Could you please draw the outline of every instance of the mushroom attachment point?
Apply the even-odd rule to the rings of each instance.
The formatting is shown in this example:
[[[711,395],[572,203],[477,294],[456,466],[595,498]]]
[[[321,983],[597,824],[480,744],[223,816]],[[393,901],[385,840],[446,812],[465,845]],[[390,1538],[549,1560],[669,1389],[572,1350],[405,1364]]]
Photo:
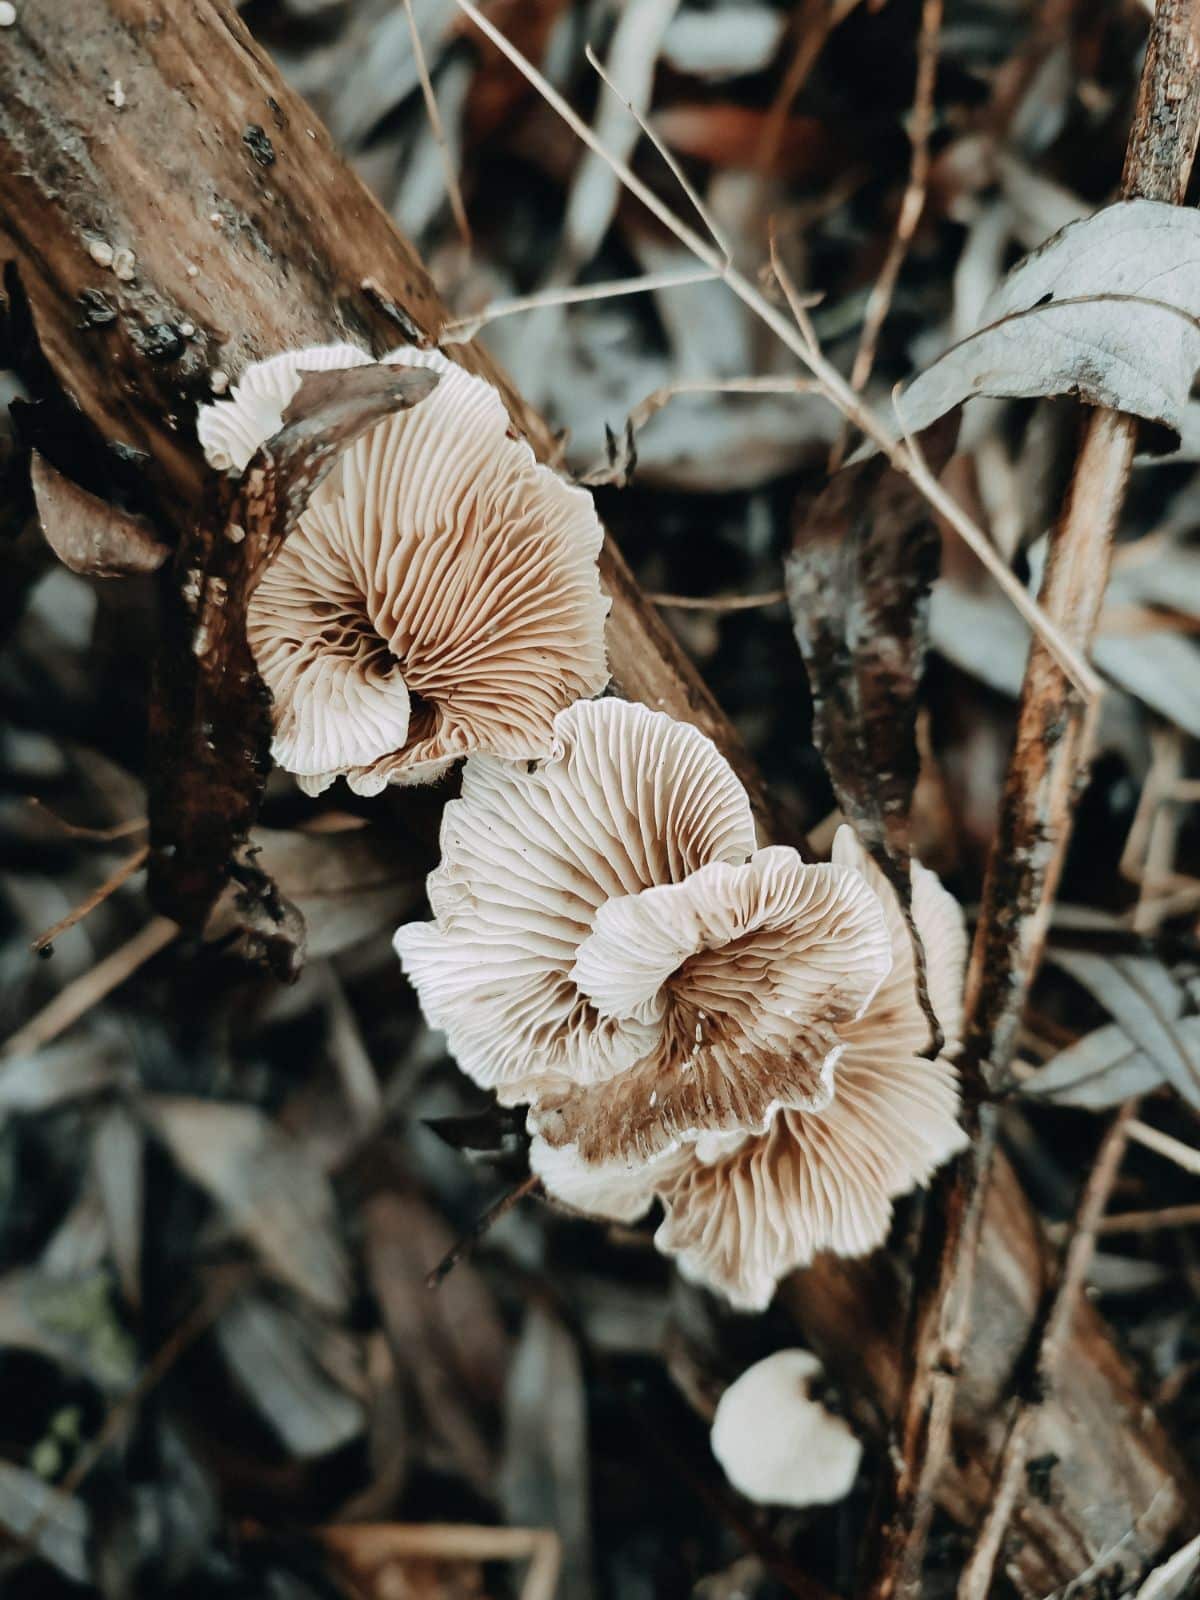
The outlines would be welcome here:
[[[796,1507],[833,1503],[845,1497],[853,1486],[861,1460],[861,1445],[847,1423],[811,1396],[813,1384],[823,1371],[818,1358],[806,1350],[784,1349],[751,1366],[723,1392],[716,1410],[710,1436],[712,1451],[733,1487],[756,1503]]]
[[[550,754],[555,715],[574,700],[597,693],[607,682],[603,632],[610,601],[600,591],[596,561],[604,536],[589,495],[536,461],[528,444],[515,434],[498,390],[436,352],[403,347],[382,360],[435,371],[439,385],[420,406],[385,419],[347,449],[312,497],[293,533],[269,563],[249,602],[246,636],[273,701],[273,757],[310,793],[319,793],[341,775],[356,793],[377,794],[388,784],[431,781],[462,756],[483,752],[515,761]],[[242,471],[259,446],[276,433],[305,373],[368,365],[372,358],[351,345],[287,352],[248,368],[227,399],[201,408],[197,430],[208,461],[219,470]]]
[[[880,894],[858,857],[813,865],[785,847],[757,849],[747,795],[720,753],[698,730],[635,704],[609,699],[575,704],[556,719],[556,754],[531,770],[480,757],[466,763],[462,797],[444,810],[441,864],[428,881],[434,922],[401,927],[395,944],[431,1025],[442,1028],[463,1071],[507,1104],[528,1103],[533,1165],[550,1193],[584,1211],[629,1220],[647,1210],[656,1192],[672,1196],[691,1169],[713,1170],[770,1135],[785,1112],[820,1124],[838,1102],[841,1061],[895,965],[905,971]],[[820,1235],[842,1199],[836,1181],[819,1170],[800,1229]],[[697,1249],[686,1263],[702,1271],[710,1253]],[[859,1159],[853,1136],[843,1134],[847,1161]],[[905,1150],[921,1141],[902,1132],[895,1141]],[[730,1293],[739,1285],[729,1273],[717,1285]]]

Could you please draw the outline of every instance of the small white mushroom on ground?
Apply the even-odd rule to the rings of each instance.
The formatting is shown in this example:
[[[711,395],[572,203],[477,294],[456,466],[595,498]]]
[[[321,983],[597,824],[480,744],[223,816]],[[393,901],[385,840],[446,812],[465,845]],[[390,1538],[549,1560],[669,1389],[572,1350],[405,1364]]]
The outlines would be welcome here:
[[[813,1383],[822,1373],[821,1363],[811,1352],[787,1348],[755,1364],[725,1390],[717,1406],[711,1430],[712,1451],[733,1487],[756,1503],[796,1507],[836,1503],[853,1488],[861,1460],[861,1445],[845,1421],[810,1396]]]
[[[610,603],[600,590],[596,561],[604,537],[589,495],[537,463],[528,444],[515,434],[499,391],[436,352],[404,348],[383,358],[391,364],[434,370],[439,384],[419,406],[387,418],[345,451],[260,581],[249,606],[247,633],[259,669],[273,696],[274,758],[314,794],[342,775],[357,793],[376,794],[389,783],[427,782],[463,756],[482,751],[518,761],[547,756],[554,743],[554,716],[572,701],[598,692],[607,681],[603,626]],[[211,465],[239,470],[277,429],[306,372],[369,365],[371,357],[348,345],[285,353],[247,369],[227,401],[202,408],[197,429]]]

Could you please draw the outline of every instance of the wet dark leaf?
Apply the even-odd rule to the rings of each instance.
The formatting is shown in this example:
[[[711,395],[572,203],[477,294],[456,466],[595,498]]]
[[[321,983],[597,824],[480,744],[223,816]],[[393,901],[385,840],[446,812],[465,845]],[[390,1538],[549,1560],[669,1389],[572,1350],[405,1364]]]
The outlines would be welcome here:
[[[910,902],[910,810],[919,767],[916,733],[918,695],[928,642],[930,591],[940,560],[940,536],[925,500],[912,485],[880,456],[843,468],[809,507],[798,511],[792,552],[785,565],[788,600],[814,703],[814,740],[825,762],[842,811],[897,892],[907,915]],[[940,470],[953,449],[958,419],[950,418],[932,429],[922,444],[933,471]]]

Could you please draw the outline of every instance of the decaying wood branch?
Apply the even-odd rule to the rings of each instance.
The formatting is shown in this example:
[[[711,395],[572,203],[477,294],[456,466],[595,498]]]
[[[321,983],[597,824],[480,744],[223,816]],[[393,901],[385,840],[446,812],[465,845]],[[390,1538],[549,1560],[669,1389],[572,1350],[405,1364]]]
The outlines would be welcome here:
[[[58,0],[23,7],[0,52],[0,247],[27,298],[40,353],[25,378],[64,392],[138,487],[138,505],[185,553],[200,524],[204,477],[194,434],[195,409],[253,358],[305,343],[349,339],[379,352],[407,338],[435,340],[446,316],[414,255],[333,149],[328,136],[279,76],[228,5],[215,0]],[[1062,1461],[1051,1503],[1021,1508],[1016,1523],[1027,1539],[1012,1568],[1029,1592],[1046,1593],[1120,1543],[1113,1560],[1132,1570],[1154,1557],[1186,1515],[1188,1482],[1097,1317],[1086,1307],[1073,1332],[1061,1399],[1044,1417]],[[962,1465],[943,1482],[944,1503],[961,1520],[976,1520],[988,1497],[990,1467],[1002,1443],[990,1414],[1028,1337],[1043,1288],[1044,1256],[1035,1220],[1011,1172],[1001,1167],[991,1189],[975,1302],[975,1335],[958,1389]],[[824,1260],[786,1291],[806,1333],[881,1417],[895,1400],[900,1344],[893,1268],[884,1256],[864,1266]],[[601,577],[614,599],[608,642],[617,687],[626,694],[700,725],[730,757],[770,829],[766,792],[733,731],[610,544]],[[547,429],[500,379],[516,420],[543,454],[551,449]],[[453,354],[473,370],[497,377],[481,349],[455,345]],[[42,442],[54,465],[71,471],[69,441],[57,456]],[[119,110],[105,97],[118,78],[125,98]]]

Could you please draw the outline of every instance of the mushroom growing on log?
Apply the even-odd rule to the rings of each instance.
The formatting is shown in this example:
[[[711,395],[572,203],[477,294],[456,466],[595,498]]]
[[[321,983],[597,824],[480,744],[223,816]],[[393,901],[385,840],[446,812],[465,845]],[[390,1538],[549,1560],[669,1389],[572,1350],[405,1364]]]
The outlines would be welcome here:
[[[24,297],[32,331],[17,359],[34,394],[65,399],[110,447],[114,463],[139,466],[140,509],[181,545],[174,571],[181,572],[200,521],[205,474],[193,424],[196,406],[226,388],[248,363],[283,349],[345,341],[382,353],[405,339],[434,342],[446,316],[420,263],[225,0],[59,0],[23,6],[0,51],[0,251],[9,308]],[[1059,1388],[1038,1422],[1059,1461],[1049,1502],[1027,1496],[1015,1519],[1009,1574],[1027,1594],[1046,1594],[1087,1570],[1136,1573],[1162,1549],[1197,1504],[1193,1487],[1097,1313],[1080,1309]],[[941,1482],[941,1502],[954,1517],[973,1522],[990,1498],[992,1469],[1004,1435],[1003,1407],[1050,1276],[1038,1223],[1011,1170],[1001,1162],[991,1184],[974,1293],[975,1329],[957,1388],[956,1450]],[[864,1265],[825,1259],[784,1286],[785,1301],[832,1372],[886,1421],[897,1397],[903,1320],[893,1264],[878,1256]],[[600,575],[613,600],[606,639],[616,686],[624,694],[698,725],[723,750],[747,788],[764,833],[773,832],[767,795],[733,730],[607,541]],[[500,383],[516,423],[544,458],[551,448],[547,428],[498,377],[482,349],[456,345],[455,359]],[[118,79],[127,101],[117,116],[104,97]],[[245,140],[249,129],[262,130],[257,157]]]

